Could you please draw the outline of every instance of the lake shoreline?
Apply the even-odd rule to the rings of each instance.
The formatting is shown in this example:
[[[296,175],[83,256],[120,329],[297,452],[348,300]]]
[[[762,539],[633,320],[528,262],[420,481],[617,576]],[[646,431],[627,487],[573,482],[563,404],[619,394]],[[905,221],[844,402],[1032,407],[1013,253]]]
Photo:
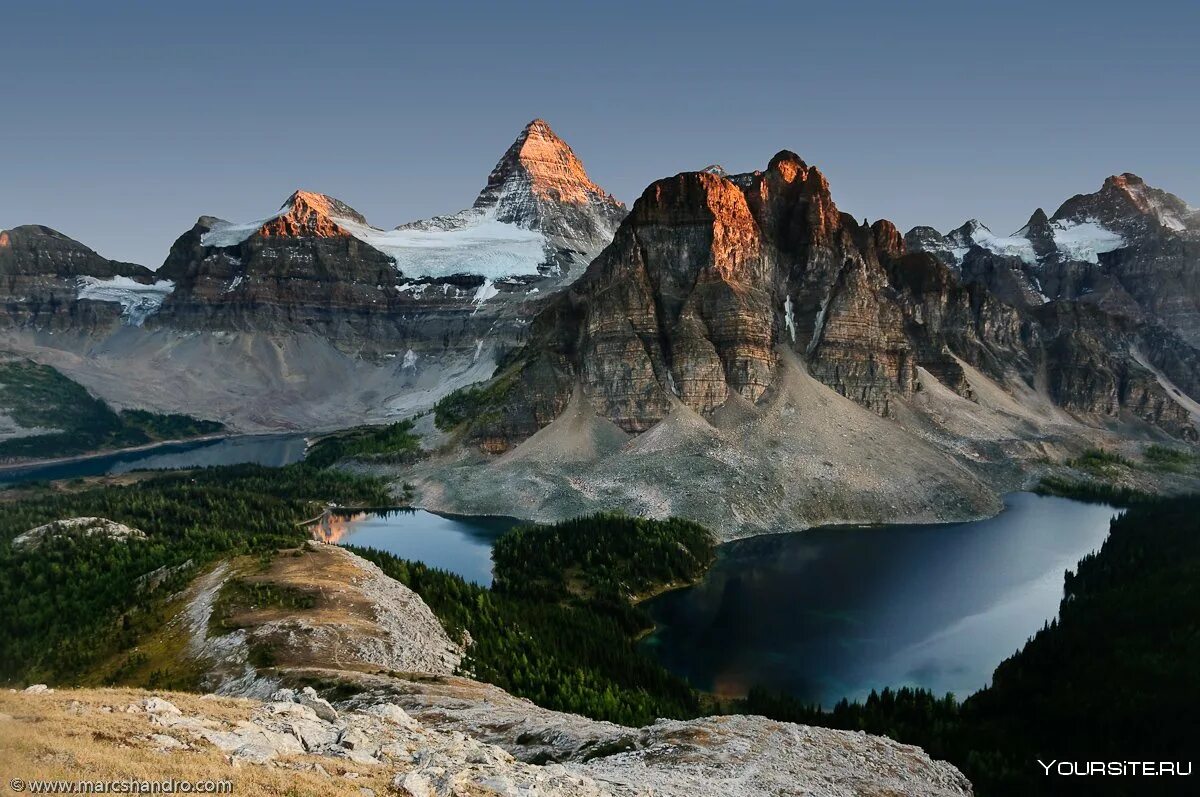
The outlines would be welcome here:
[[[841,698],[860,699],[872,688],[909,686],[967,694],[986,682],[994,667],[1057,613],[1062,594],[1062,573],[1104,543],[1111,518],[1122,510],[1104,502],[1087,502],[1022,492],[1006,494],[1006,510],[989,519],[950,527],[946,524],[858,524],[758,535],[720,544],[717,560],[694,585],[672,585],[642,602],[655,627],[635,637],[658,662],[700,691],[726,697],[751,684],[777,690],[815,704],[831,705]]]
[[[11,471],[90,461],[102,457],[136,453],[141,453],[165,446],[225,440],[235,438],[262,436],[271,436],[271,433],[252,434],[230,433],[216,433],[210,435],[155,441],[136,446],[95,451],[84,454],[55,458],[24,460],[17,462],[0,463],[0,474]]]
[[[277,468],[304,459],[308,438],[302,433],[237,433],[221,432],[208,435],[159,441],[133,446],[72,456],[4,463],[0,465],[0,489],[8,489],[33,482],[62,482],[82,477],[99,476],[138,470],[173,470],[257,462]],[[282,445],[288,450],[283,454],[277,453]]]

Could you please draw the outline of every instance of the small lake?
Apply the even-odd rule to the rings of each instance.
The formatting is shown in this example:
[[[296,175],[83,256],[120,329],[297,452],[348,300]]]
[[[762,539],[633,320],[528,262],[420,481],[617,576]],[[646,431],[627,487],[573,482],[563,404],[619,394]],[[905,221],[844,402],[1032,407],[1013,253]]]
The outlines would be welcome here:
[[[479,585],[490,586],[492,582],[491,548],[495,540],[511,528],[523,522],[514,518],[487,516],[482,517],[441,515],[423,510],[396,509],[330,517],[320,525],[318,534],[327,542],[379,549],[405,559],[419,561],[431,567],[449,571]]]
[[[47,464],[0,470],[0,485],[13,485],[32,481],[65,479],[126,473],[134,470],[177,469],[252,463],[278,467],[303,460],[306,447],[305,435],[300,434],[266,434],[262,435],[242,435],[212,440],[159,444],[135,451],[119,452]]]
[[[735,541],[720,547],[717,563],[700,585],[658,597],[644,605],[657,622],[658,630],[643,643],[663,664],[702,689],[729,696],[741,696],[754,684],[789,693],[800,699],[829,707],[842,698],[863,699],[872,688],[915,686],[964,697],[989,683],[993,669],[1057,614],[1065,571],[1103,543],[1115,508],[1020,492],[1005,496],[1006,511],[991,519],[959,524],[820,528]]]

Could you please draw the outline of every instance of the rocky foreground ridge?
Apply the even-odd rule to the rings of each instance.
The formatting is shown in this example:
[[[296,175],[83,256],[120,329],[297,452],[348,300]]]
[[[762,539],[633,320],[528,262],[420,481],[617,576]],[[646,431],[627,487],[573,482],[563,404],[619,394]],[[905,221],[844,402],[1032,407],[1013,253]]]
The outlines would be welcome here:
[[[6,763],[28,780],[190,777],[233,780],[236,789],[305,794],[394,795],[420,797],[551,795],[562,797],[724,797],[728,795],[822,794],[831,797],[946,797],[971,794],[970,784],[951,765],[932,761],[917,748],[861,734],[780,723],[757,717],[719,717],[687,722],[661,722],[644,729],[620,729],[616,743],[594,740],[589,752],[541,763],[525,762],[500,745],[416,718],[384,694],[369,695],[335,708],[312,690],[281,690],[268,701],[123,690],[50,690],[34,687],[32,692],[0,694],[0,719]],[[563,735],[572,734],[571,722],[587,725],[586,719],[564,717]]]

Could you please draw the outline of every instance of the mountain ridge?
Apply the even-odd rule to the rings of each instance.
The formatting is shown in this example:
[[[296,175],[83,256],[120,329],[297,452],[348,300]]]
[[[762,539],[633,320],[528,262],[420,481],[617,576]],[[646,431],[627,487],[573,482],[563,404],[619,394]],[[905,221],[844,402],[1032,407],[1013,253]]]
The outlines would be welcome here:
[[[452,512],[494,512],[507,495],[519,495],[526,516],[540,519],[625,507],[655,517],[679,514],[732,536],[820,524],[964,519],[994,512],[1000,492],[1024,487],[1041,462],[1092,446],[1156,434],[1198,440],[1193,350],[1168,326],[1085,299],[1044,300],[1016,257],[971,244],[958,267],[910,246],[891,222],[859,220],[839,210],[822,172],[786,149],[772,158],[767,170],[725,177],[710,171],[680,173],[649,185],[607,247],[568,291],[550,299],[531,323],[528,343],[505,359],[492,383],[464,396],[453,434],[467,449],[450,448],[416,469],[415,483],[424,506]],[[979,236],[985,228],[966,224],[964,235]]]

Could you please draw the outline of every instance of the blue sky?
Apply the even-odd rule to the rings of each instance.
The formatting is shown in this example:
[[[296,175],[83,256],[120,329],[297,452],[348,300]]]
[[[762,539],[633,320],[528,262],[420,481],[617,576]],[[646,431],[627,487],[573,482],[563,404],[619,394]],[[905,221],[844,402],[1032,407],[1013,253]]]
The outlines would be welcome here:
[[[596,181],[629,203],[654,179],[716,162],[733,171],[762,168],[777,149],[790,148],[827,173],[840,208],[857,216],[949,228],[974,215],[1002,233],[1019,227],[1037,205],[1052,210],[1072,193],[1094,190],[1108,174],[1127,170],[1200,205],[1200,106],[1198,102],[1200,5],[1194,2],[1084,3],[798,3],[534,2],[324,3],[18,3],[0,0],[2,75],[0,227],[46,223],[112,257],[159,266],[171,242],[203,213],[241,221],[268,215],[297,186],[337,195],[383,227],[470,204],[497,159],[527,120],[542,116],[573,146]]]

